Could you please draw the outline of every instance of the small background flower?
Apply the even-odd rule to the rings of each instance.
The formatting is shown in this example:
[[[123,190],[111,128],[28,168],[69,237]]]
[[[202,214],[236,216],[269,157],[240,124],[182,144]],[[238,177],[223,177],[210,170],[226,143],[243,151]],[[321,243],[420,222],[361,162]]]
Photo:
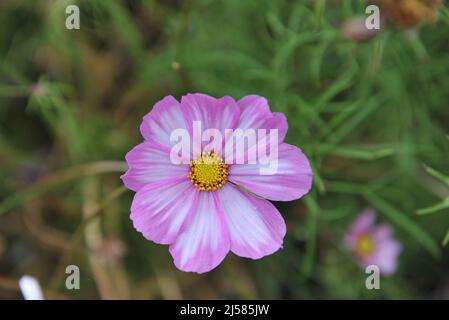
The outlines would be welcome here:
[[[377,5],[379,9],[379,19],[380,29],[368,29],[366,26],[367,15],[354,17],[344,22],[341,28],[342,35],[351,40],[358,41],[364,41],[372,39],[386,28],[389,24],[393,24],[407,31],[411,32],[412,40],[416,41],[413,43],[416,48],[420,46],[419,41],[412,38],[417,37],[415,29],[421,25],[428,23],[435,24],[438,14],[443,2],[442,0],[368,0],[367,5],[372,4]],[[419,48],[415,50],[423,50],[423,48]]]
[[[351,252],[357,262],[363,269],[370,265],[375,265],[379,268],[381,273],[385,275],[390,275],[396,272],[398,265],[398,259],[403,247],[393,236],[393,229],[387,224],[375,225],[376,213],[372,210],[368,209],[359,215],[350,227],[345,237],[345,245]]]
[[[381,9],[389,20],[395,24],[402,27],[409,28],[417,26],[419,23],[428,22],[435,22],[438,10],[444,1],[440,0],[377,0],[378,3]]]

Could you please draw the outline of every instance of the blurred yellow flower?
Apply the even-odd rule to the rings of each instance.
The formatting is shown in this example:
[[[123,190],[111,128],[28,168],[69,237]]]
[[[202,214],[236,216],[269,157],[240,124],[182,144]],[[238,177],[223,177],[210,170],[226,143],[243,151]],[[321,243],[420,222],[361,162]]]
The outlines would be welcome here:
[[[442,5],[442,0],[380,0],[379,3],[384,12],[392,22],[402,27],[409,28],[413,27],[422,22],[434,22],[438,8]]]

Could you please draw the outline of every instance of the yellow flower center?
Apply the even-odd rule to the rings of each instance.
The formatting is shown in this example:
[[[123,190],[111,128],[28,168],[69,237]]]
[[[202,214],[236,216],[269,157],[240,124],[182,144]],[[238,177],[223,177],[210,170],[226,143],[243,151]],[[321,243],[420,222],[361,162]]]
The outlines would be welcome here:
[[[357,254],[361,256],[365,256],[369,255],[374,251],[375,247],[375,245],[372,236],[367,234],[364,234],[359,236],[356,243],[356,247],[355,249]]]
[[[188,177],[199,190],[204,191],[213,191],[218,189],[226,183],[228,174],[228,165],[224,162],[223,158],[214,152],[206,152],[208,153],[203,153],[195,160],[190,162],[190,171]]]

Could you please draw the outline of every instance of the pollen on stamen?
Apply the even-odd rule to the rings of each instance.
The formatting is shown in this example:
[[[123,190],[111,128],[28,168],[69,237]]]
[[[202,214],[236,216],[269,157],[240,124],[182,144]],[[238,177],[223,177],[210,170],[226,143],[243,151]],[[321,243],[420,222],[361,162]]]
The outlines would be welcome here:
[[[375,250],[375,246],[374,241],[371,235],[365,234],[358,236],[358,238],[356,244],[356,253],[362,256],[370,255]]]
[[[202,191],[212,191],[216,190],[220,188],[227,182],[228,170],[228,165],[224,161],[222,157],[216,152],[209,152],[211,151],[202,153],[196,160],[190,162],[190,171],[188,177],[197,188]]]

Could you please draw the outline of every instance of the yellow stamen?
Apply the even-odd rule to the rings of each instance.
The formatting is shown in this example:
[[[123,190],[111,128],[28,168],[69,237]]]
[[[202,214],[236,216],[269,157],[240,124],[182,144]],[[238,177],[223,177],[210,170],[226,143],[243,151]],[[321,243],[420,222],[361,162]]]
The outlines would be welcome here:
[[[190,162],[190,171],[188,177],[197,188],[202,191],[213,191],[218,189],[224,185],[227,181],[228,171],[228,165],[224,163],[223,159],[218,153],[212,152],[206,152],[208,153],[203,153],[195,160]]]
[[[355,250],[357,254],[361,256],[365,256],[369,255],[374,251],[375,247],[374,241],[371,235],[365,234],[359,236],[356,242],[356,246]]]

